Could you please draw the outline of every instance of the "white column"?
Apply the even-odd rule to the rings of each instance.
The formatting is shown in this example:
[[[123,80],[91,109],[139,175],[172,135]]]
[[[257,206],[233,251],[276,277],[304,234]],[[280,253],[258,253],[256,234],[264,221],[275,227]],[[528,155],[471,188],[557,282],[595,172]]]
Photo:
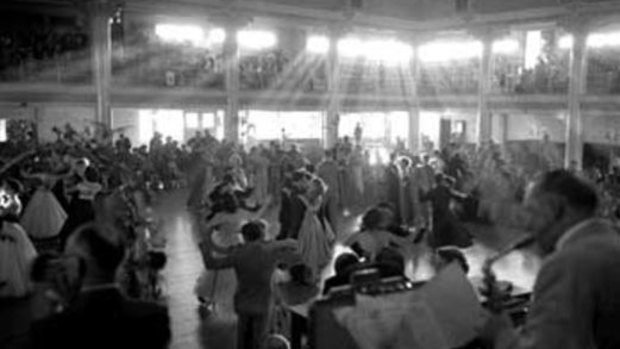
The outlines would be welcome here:
[[[111,62],[112,58],[111,51],[111,29],[110,24],[111,10],[111,6],[108,0],[93,0],[90,4],[91,36],[92,58],[94,85],[96,90],[96,120],[106,126],[111,127],[111,111],[110,98],[111,76]]]
[[[478,110],[476,122],[477,133],[477,137],[476,141],[478,146],[491,140],[492,131],[491,116],[491,112],[489,106],[489,98],[492,87],[491,79],[493,74],[493,48],[494,35],[491,31],[483,33],[482,37],[483,49],[479,74],[478,105]]]
[[[407,98],[409,113],[408,147],[411,153],[416,154],[420,151],[421,147],[420,122],[420,102],[417,89],[417,84],[419,77],[419,62],[417,52],[417,46],[409,66],[411,71],[407,75],[411,77],[410,81],[406,82],[410,89]]]
[[[583,22],[581,23],[577,22],[572,26],[573,44],[570,56],[570,76],[568,100],[568,111],[566,119],[566,132],[565,139],[566,147],[564,161],[565,168],[570,168],[572,163],[576,164],[578,169],[582,168],[583,154],[583,124],[581,106],[582,97],[585,92],[585,86],[587,70],[587,25]]]
[[[327,96],[328,100],[326,114],[326,119],[325,140],[324,145],[327,149],[332,148],[337,144],[339,135],[338,134],[338,130],[340,115],[340,100],[339,96],[340,92],[340,67],[337,43],[340,37],[342,31],[338,28],[332,28],[329,37],[330,45],[327,60],[327,83],[328,87]]]
[[[224,118],[224,136],[227,141],[239,142],[239,125],[240,85],[239,62],[239,49],[237,41],[237,31],[242,27],[232,19],[226,26],[226,39],[224,45],[224,53],[225,75],[227,99],[227,103]]]

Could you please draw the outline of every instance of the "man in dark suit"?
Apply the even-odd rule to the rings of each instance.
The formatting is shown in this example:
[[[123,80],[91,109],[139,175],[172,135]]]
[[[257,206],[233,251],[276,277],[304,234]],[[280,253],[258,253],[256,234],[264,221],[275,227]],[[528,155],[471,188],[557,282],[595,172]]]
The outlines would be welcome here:
[[[125,250],[119,234],[111,228],[90,224],[80,228],[72,235],[67,244],[65,255],[78,258],[82,267],[82,288],[75,300],[61,313],[42,320],[33,325],[31,339],[33,348],[61,348],[65,349],[100,348],[104,349],[115,348],[167,348],[170,338],[169,317],[166,308],[156,304],[128,299],[121,293],[115,282],[116,272],[124,258]]]
[[[544,252],[549,255],[539,273],[534,289],[532,305],[525,328],[519,336],[514,332],[506,316],[502,314],[493,316],[485,328],[484,337],[493,343],[495,348],[561,349],[594,348],[603,349],[620,348],[620,332],[617,327],[620,322],[620,236],[606,221],[594,218],[598,203],[597,195],[591,187],[566,170],[548,172],[534,183],[526,197],[526,207],[532,222],[529,230],[535,232],[536,240]]]
[[[265,222],[259,220],[246,223],[241,230],[245,243],[227,250],[219,251],[209,238],[200,246],[206,267],[210,269],[219,269],[234,268],[237,280],[237,287],[234,297],[234,308],[238,316],[237,335],[237,349],[257,349],[261,347],[267,336],[274,303],[272,276],[278,264],[282,263],[290,265],[300,262],[297,252],[298,246],[294,240],[272,241],[265,241],[266,226]],[[224,252],[228,254],[222,258],[213,257],[213,251]]]
[[[280,231],[277,238],[278,240],[293,239],[297,239],[302,225],[306,209],[305,205],[299,196],[304,194],[307,190],[309,181],[312,177],[306,170],[298,170],[293,173],[290,184],[285,187],[282,191],[282,195],[281,206],[279,215]]]

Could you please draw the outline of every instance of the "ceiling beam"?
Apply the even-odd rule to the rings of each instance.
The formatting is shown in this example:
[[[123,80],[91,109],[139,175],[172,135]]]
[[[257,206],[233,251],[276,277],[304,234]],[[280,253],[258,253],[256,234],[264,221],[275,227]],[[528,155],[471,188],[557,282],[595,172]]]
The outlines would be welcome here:
[[[150,12],[163,13],[180,16],[201,17],[205,15],[213,16],[235,14],[247,16],[259,16],[272,17],[276,20],[288,22],[300,26],[324,26],[332,23],[344,25],[351,27],[372,27],[384,30],[415,32],[462,29],[470,25],[489,24],[506,25],[507,22],[514,23],[547,21],[558,16],[567,14],[568,10],[561,6],[493,14],[475,14],[468,18],[456,16],[442,20],[422,21],[414,21],[382,16],[378,16],[365,13],[358,13],[352,17],[348,16],[344,10],[340,11],[316,9],[305,7],[276,4],[264,1],[241,1],[228,4],[213,0],[193,1],[129,0],[126,4],[127,11]]]
[[[493,26],[520,25],[531,23],[553,23],[559,18],[577,12],[595,15],[608,15],[612,13],[620,13],[620,2],[611,0],[602,2],[574,4],[532,9],[491,14],[469,14],[465,16],[455,16],[439,20],[417,21],[381,16],[360,12],[352,16],[343,9],[319,9],[306,6],[295,6],[278,4],[267,1],[238,1],[226,2],[219,0],[124,0],[127,12],[133,12],[195,18],[200,19],[225,15],[239,15],[249,17],[263,17],[259,23],[278,23],[303,27],[324,27],[331,24],[336,24],[347,27],[405,32],[423,33],[464,29],[470,26],[489,25]],[[80,1],[74,0],[3,0],[0,8],[31,6],[40,5],[44,8],[55,5],[65,7]]]

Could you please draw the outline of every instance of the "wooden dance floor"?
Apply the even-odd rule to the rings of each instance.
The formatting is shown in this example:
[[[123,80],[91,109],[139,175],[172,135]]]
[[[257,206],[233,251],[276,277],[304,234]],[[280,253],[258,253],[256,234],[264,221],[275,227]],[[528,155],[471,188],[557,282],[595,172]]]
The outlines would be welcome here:
[[[213,316],[202,319],[197,310],[197,303],[193,290],[195,283],[203,268],[200,254],[193,239],[195,226],[192,217],[185,206],[187,192],[179,191],[161,197],[157,212],[168,237],[167,251],[169,260],[164,274],[168,295],[168,301],[172,323],[173,338],[170,348],[177,349],[226,349],[235,347],[235,335],[236,319],[232,305],[232,297],[235,287],[234,282],[220,283],[216,291],[217,313]],[[515,252],[497,263],[496,270],[500,278],[512,281],[518,288],[531,289],[540,261],[530,253]],[[518,232],[509,232],[503,231],[501,235],[489,228],[473,227],[472,231],[476,238],[476,244],[465,252],[471,268],[470,275],[476,278],[479,274],[480,266],[486,257],[501,246],[505,245]],[[425,247],[414,247],[411,252],[421,257],[414,263],[410,263],[408,270],[409,276],[417,279],[426,278],[432,273],[428,260],[429,254]],[[341,241],[352,233],[359,213],[341,219],[338,229]],[[277,231],[275,220],[277,213],[268,211],[272,231]]]
[[[217,314],[203,319],[198,312],[196,298],[193,291],[196,281],[203,269],[202,259],[194,241],[195,225],[193,218],[186,207],[187,190],[181,190],[160,196],[156,207],[157,217],[167,238],[168,263],[164,272],[166,299],[169,307],[173,337],[170,347],[174,349],[226,349],[235,347],[236,318],[233,311],[232,298],[235,288],[234,279],[219,283],[215,297],[217,304]],[[497,264],[496,270],[500,278],[512,281],[516,286],[530,290],[540,263],[532,254],[518,252],[510,255]],[[489,228],[473,227],[472,231],[476,238],[476,244],[465,252],[471,268],[471,276],[475,277],[479,272],[481,264],[488,255],[511,240],[512,233],[503,231],[501,235]],[[28,302],[12,302],[8,304],[0,304],[0,344],[9,336],[15,342],[26,335],[30,319]],[[411,255],[419,256],[414,262],[409,262],[408,273],[411,278],[419,280],[432,276],[432,271],[429,265],[429,250],[422,245],[411,248]],[[354,231],[360,212],[340,218],[338,226],[339,240],[342,241]],[[275,223],[278,210],[274,209],[267,217],[272,223],[272,233],[278,229]],[[343,247],[337,246],[338,252]],[[327,274],[331,272],[328,267]]]

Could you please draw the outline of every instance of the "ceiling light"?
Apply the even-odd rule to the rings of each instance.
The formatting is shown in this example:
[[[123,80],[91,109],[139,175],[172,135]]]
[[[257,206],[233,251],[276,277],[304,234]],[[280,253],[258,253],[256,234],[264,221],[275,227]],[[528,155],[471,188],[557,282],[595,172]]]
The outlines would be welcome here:
[[[573,46],[573,42],[574,40],[572,35],[565,35],[560,38],[558,42],[558,45],[560,49],[571,49]]]
[[[518,41],[514,39],[505,39],[503,40],[499,40],[494,42],[493,45],[493,53],[498,54],[511,54],[519,51],[520,46]]]
[[[329,50],[330,42],[328,37],[324,36],[311,36],[307,38],[306,46],[306,50],[311,53],[318,54],[326,54]]]
[[[226,32],[224,29],[220,28],[214,28],[209,31],[207,39],[209,45],[213,45],[222,44],[225,42],[226,38]]]
[[[155,28],[155,32],[158,37],[165,41],[172,42],[189,42],[195,45],[199,45],[203,42],[205,38],[204,31],[198,26],[185,25],[163,24],[158,24]]]
[[[442,62],[454,60],[464,60],[479,57],[482,55],[482,43],[479,41],[455,41],[453,42],[436,42],[430,43],[420,46],[418,53],[418,57],[421,61],[430,62]]]
[[[265,31],[251,31],[238,31],[237,36],[238,43],[241,48],[257,50],[265,49],[273,47],[277,44],[277,38],[275,34],[271,32]]]

